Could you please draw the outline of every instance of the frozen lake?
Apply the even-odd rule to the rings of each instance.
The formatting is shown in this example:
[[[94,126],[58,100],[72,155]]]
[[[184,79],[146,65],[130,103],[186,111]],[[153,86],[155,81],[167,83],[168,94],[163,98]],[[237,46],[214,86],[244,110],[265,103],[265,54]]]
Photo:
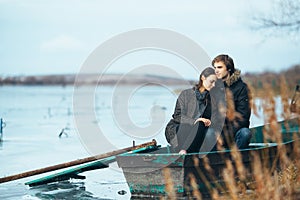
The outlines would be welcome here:
[[[122,87],[120,94],[114,93],[114,88],[109,86],[105,87],[92,88],[94,101],[92,117],[84,102],[73,109],[73,98],[74,88],[70,86],[65,87],[57,86],[2,86],[0,90],[0,116],[7,126],[3,129],[3,141],[0,145],[0,176],[2,177],[70,161],[90,156],[94,153],[89,148],[89,144],[81,137],[90,136],[88,131],[78,131],[74,116],[74,110],[84,118],[84,123],[97,125],[105,138],[114,146],[106,151],[101,147],[97,153],[104,153],[108,151],[131,146],[133,140],[138,144],[150,141],[155,138],[159,144],[166,145],[163,126],[155,133],[140,136],[127,133],[137,127],[142,129],[155,122],[151,121],[151,115],[161,111],[165,112],[166,120],[171,116],[177,95],[168,89],[155,86],[147,86],[140,88]],[[130,199],[130,194],[122,172],[114,163],[110,168],[97,170],[83,173],[87,178],[83,180],[73,180],[69,182],[56,183],[30,188],[23,183],[45,175],[44,174],[0,184],[0,199],[61,199],[65,198],[82,199]],[[118,108],[124,100],[128,102],[128,113],[123,110],[113,111],[112,107]],[[129,117],[136,127],[127,127],[118,121]],[[91,92],[91,87],[82,87],[79,92],[84,98],[90,90]],[[124,91],[134,92],[129,99],[124,99]],[[105,145],[103,140],[95,141],[100,147]],[[63,128],[65,132],[61,138],[58,137]],[[117,191],[126,191],[125,195],[119,195]],[[113,116],[118,113],[118,117]],[[163,124],[168,123],[163,120]]]
[[[141,87],[120,86],[116,88],[110,86],[73,88],[72,86],[1,86],[0,91],[0,116],[4,121],[6,125],[3,131],[3,140],[0,144],[0,177],[2,177],[87,157],[96,154],[131,146],[133,139],[137,145],[155,139],[161,145],[166,145],[164,134],[164,129],[173,112],[177,96],[174,91],[180,87],[145,86]],[[130,193],[124,177],[118,166],[114,164],[109,168],[82,173],[88,178],[81,180],[74,180],[55,183],[30,188],[23,183],[27,182],[47,174],[38,175],[0,184],[0,199],[130,199]],[[251,126],[263,124],[263,119],[252,116]],[[59,133],[64,129],[64,133],[60,139]],[[122,194],[117,193],[122,190]]]

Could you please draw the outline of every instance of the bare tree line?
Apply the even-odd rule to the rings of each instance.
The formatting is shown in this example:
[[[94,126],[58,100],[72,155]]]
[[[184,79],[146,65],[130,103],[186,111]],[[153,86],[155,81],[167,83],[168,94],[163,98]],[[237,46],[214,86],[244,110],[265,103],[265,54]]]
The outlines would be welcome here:
[[[285,34],[294,35],[297,37],[300,31],[300,0],[273,0],[272,9],[273,10],[269,13],[259,13],[252,17],[255,23],[254,28],[258,30],[266,30],[271,31],[271,34]]]
[[[280,94],[280,89],[282,84],[286,85],[288,91],[285,92],[289,93],[289,97],[290,96],[292,95],[297,85],[300,85],[300,65],[296,65],[277,73],[275,72],[268,71],[261,73],[246,73],[243,78],[252,89],[254,93],[254,96],[263,96],[265,92],[265,86],[267,83],[277,96]]]

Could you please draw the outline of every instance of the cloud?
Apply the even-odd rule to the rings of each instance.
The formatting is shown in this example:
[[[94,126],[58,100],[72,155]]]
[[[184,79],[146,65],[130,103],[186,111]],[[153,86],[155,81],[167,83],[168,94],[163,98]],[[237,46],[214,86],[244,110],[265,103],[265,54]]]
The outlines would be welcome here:
[[[48,40],[49,41],[44,41],[41,45],[41,49],[45,51],[74,51],[82,49],[84,45],[83,44],[81,41],[71,36],[65,35],[61,35],[59,36],[58,36]]]

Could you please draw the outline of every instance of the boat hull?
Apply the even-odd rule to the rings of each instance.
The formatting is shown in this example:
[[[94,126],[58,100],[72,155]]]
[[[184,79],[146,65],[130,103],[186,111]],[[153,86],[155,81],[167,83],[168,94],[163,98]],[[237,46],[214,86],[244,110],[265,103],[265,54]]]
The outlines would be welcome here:
[[[220,192],[224,192],[223,190],[225,185],[224,181],[223,172],[226,167],[226,160],[235,160],[231,151],[214,152],[194,154],[181,155],[168,153],[168,148],[163,148],[158,152],[154,152],[150,154],[143,154],[128,156],[118,156],[117,159],[118,164],[122,169],[130,190],[132,197],[159,197],[168,195],[172,195],[179,197],[190,196],[195,191],[199,191],[203,195],[208,197],[211,193],[212,189],[216,189]],[[244,175],[248,178],[251,179],[253,161],[251,157],[255,154],[257,154],[265,165],[269,165],[270,168],[275,167],[275,168],[280,167],[280,163],[278,159],[278,148],[276,144],[271,145],[273,146],[256,146],[250,149],[240,151],[242,158],[242,162],[246,170]],[[292,141],[283,144],[290,158],[293,158],[292,151],[294,142]],[[238,173],[234,175],[238,180]],[[192,184],[197,183],[196,187]],[[162,152],[166,150],[166,154]],[[209,164],[210,168],[209,167],[205,164]]]
[[[218,190],[220,193],[225,192],[224,169],[227,167],[226,162],[229,160],[235,166],[235,155],[231,150],[204,152],[182,155],[175,153],[170,146],[168,146],[147,154],[140,154],[121,156],[117,156],[116,160],[120,168],[122,169],[130,190],[132,198],[136,198],[145,197],[149,198],[167,196],[173,196],[180,197],[193,196],[193,192],[200,192],[204,196],[209,196],[212,190]],[[273,169],[280,167],[280,162],[278,150],[283,148],[289,158],[293,160],[293,149],[295,141],[292,138],[294,134],[299,135],[298,121],[287,122],[290,126],[289,129],[282,129],[282,137],[284,142],[280,144],[274,143],[266,143],[267,140],[262,137],[262,132],[264,127],[257,127],[250,131],[255,131],[255,134],[261,134],[255,138],[254,136],[249,148],[237,152],[241,157],[243,165],[245,169],[245,177],[250,180],[252,179],[253,159],[253,155],[258,155],[264,165]],[[239,179],[238,175],[235,171],[234,178]],[[284,125],[283,121],[280,125]],[[298,143],[300,142],[297,138]]]

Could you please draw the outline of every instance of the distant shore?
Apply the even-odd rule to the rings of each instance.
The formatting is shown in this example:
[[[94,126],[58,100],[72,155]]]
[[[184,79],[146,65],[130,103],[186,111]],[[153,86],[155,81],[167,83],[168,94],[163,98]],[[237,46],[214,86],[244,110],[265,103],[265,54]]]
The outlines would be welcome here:
[[[82,74],[78,75],[74,74],[64,74],[60,75],[59,75],[17,76],[0,76],[0,86],[9,85],[31,85],[29,86],[37,85],[39,86],[60,85],[64,86],[69,85],[74,85],[78,86],[83,85],[94,85],[98,84],[105,85],[113,85],[117,84],[128,85],[154,84],[175,85],[195,84],[198,80],[187,80],[176,78],[156,75],[146,74],[127,75],[119,74],[105,74],[101,75],[97,74]],[[242,70],[242,78],[255,92],[254,96],[259,96],[261,92],[263,93],[265,89],[266,84],[272,87],[277,94],[279,94],[283,84],[289,89],[289,93],[293,92],[296,85],[300,83],[300,65],[295,65],[283,71],[279,72],[272,72],[268,71],[260,73],[244,73]]]
[[[126,85],[147,84],[158,84],[175,85],[179,85],[183,84],[197,82],[192,80],[185,80],[176,78],[160,76],[152,75],[127,75],[125,76],[121,74],[106,74],[102,75],[92,74],[82,74],[78,75],[74,74],[70,74],[66,75],[51,75],[29,76],[20,76],[0,77],[0,85],[75,85],[73,84],[80,85],[93,85],[97,84],[108,85],[122,84]]]

